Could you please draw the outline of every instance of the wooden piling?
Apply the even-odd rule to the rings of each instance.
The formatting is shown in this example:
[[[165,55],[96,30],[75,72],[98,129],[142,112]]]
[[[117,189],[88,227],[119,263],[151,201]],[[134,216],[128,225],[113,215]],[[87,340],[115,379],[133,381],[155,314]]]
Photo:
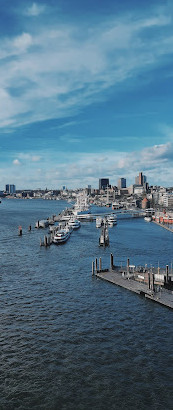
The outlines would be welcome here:
[[[102,264],[101,257],[99,259],[99,272],[101,272],[102,268]]]
[[[44,246],[47,247],[47,236],[45,234],[44,239]]]
[[[148,288],[150,291],[150,272],[148,272]]]
[[[170,266],[166,265],[166,283],[168,283],[168,277],[169,271],[169,267]]]
[[[92,276],[94,276],[94,261],[92,261]]]
[[[110,268],[112,271],[113,267],[113,254],[111,252],[110,257]]]
[[[28,230],[29,231],[31,231],[31,225],[29,225]]]
[[[128,257],[127,262],[127,274],[129,274],[129,270],[130,260]]]
[[[97,257],[95,260],[95,271],[97,274],[98,269],[97,268]]]
[[[18,235],[21,236],[22,236],[22,226],[19,226],[18,229]]]

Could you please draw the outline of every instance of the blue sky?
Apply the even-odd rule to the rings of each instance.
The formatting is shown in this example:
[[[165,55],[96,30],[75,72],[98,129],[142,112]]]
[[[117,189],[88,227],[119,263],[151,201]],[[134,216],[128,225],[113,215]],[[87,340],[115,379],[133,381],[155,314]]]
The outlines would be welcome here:
[[[4,189],[6,183],[15,184],[17,189],[42,187],[59,188],[65,185],[69,188],[85,187],[89,184],[98,188],[98,178],[109,177],[111,184],[116,185],[118,177],[126,177],[128,186],[134,182],[135,175],[142,171],[147,175],[149,183],[169,186],[173,186],[173,101],[173,5],[171,1],[127,0],[49,0],[44,1],[0,0],[0,189]]]

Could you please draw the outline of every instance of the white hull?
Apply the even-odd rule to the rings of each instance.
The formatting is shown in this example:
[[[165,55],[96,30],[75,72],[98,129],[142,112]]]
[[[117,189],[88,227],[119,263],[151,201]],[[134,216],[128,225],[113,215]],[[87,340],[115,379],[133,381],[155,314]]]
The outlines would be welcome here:
[[[152,217],[147,216],[143,218],[145,219],[144,220],[147,222],[151,222],[152,221]]]
[[[68,225],[70,227],[74,230],[75,230],[79,229],[81,225],[80,222],[81,221],[75,220],[69,220]]]
[[[110,226],[118,224],[117,223],[117,219],[116,215],[112,214],[113,215],[108,215],[107,217],[107,221]]]
[[[101,227],[103,223],[103,219],[101,218],[96,218],[96,228],[100,228]]]
[[[66,242],[69,239],[70,235],[70,231],[61,231],[57,232],[54,236],[52,240],[54,242],[52,243],[59,244]]]

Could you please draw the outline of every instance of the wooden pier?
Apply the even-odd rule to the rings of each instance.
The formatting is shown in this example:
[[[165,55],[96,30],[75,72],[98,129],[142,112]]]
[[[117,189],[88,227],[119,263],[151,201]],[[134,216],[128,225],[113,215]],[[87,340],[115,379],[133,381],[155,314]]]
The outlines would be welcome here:
[[[106,269],[102,269],[102,265],[101,258],[99,258],[99,267],[96,259],[92,264],[92,275],[100,279],[104,280],[113,284],[124,288],[135,293],[160,304],[166,307],[173,309],[173,292],[161,286],[158,286],[158,282],[157,274],[155,274],[149,269],[144,268],[147,279],[147,283],[141,280],[142,276],[141,270],[141,266],[139,270],[129,263],[129,258],[127,261],[127,266],[123,267],[115,266],[113,263],[113,256],[111,253],[110,260],[110,268]],[[165,283],[167,283],[169,278],[168,277],[168,264],[165,270],[163,270]]]

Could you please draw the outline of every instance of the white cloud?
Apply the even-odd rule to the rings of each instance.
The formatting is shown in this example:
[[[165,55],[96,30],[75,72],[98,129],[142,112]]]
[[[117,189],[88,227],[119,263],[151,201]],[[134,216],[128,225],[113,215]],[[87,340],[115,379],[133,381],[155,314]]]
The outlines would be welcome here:
[[[18,159],[14,159],[16,160],[13,160],[13,164],[17,166],[21,165],[20,161]]]
[[[28,33],[22,33],[21,35],[15,38],[14,39],[13,43],[13,47],[21,51],[22,52],[27,50],[32,44],[32,36]]]
[[[33,155],[35,156],[31,156],[32,163],[33,162],[37,162],[41,160],[41,157],[38,155]]]
[[[131,16],[115,18],[106,23],[91,27],[84,31],[82,25],[74,26],[63,23],[56,27],[47,28],[40,26],[38,21],[37,34],[33,32],[23,32],[20,36],[10,39],[5,38],[0,41],[0,87],[5,96],[5,108],[0,109],[0,127],[8,125],[18,126],[22,124],[54,118],[60,118],[77,113],[82,107],[106,98],[105,92],[115,85],[128,79],[132,79],[137,74],[162,63],[162,58],[166,59],[168,54],[172,52],[172,27],[170,23],[170,15],[164,14],[160,16],[156,9],[150,19],[142,18],[131,13]],[[37,15],[45,7],[34,2],[30,9],[30,15]],[[170,29],[158,37],[157,27],[164,26]],[[143,30],[146,34],[151,27],[150,42],[143,34]],[[21,99],[16,95],[19,89]]]
[[[14,175],[14,168],[7,165],[1,172],[0,183],[4,185],[4,174],[8,180],[13,180],[17,187],[22,189],[25,185],[31,188],[36,188],[37,186],[53,188],[58,188],[65,184],[68,188],[85,187],[90,184],[94,187],[98,187],[98,179],[102,177],[109,177],[111,185],[116,185],[119,177],[123,177],[127,178],[127,185],[134,183],[135,177],[141,170],[146,176],[150,184],[156,184],[166,186],[173,186],[173,171],[172,167],[173,157],[173,143],[166,143],[145,148],[131,153],[127,152],[108,151],[103,154],[89,153],[80,152],[71,154],[70,152],[58,152],[58,158],[56,152],[43,151],[37,156],[45,159],[40,162],[38,168],[38,162],[33,160],[37,155],[30,153],[18,153],[12,164],[16,166]],[[31,166],[28,167],[29,161]],[[18,165],[22,165],[22,174],[21,167]]]
[[[19,153],[18,156],[20,159],[21,160],[26,161],[37,162],[41,160],[41,156],[39,155],[28,153]]]
[[[26,11],[26,13],[28,16],[35,17],[41,14],[45,11],[45,5],[41,5],[36,3],[33,3],[32,6],[29,7]]]

